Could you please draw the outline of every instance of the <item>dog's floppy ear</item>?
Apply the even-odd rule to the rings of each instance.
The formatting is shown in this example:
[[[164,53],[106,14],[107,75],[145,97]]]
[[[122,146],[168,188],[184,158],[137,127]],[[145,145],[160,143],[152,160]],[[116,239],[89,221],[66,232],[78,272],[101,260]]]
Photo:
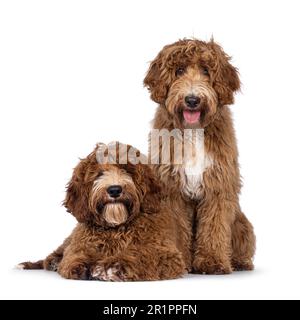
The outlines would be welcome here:
[[[92,218],[92,214],[89,208],[89,196],[95,177],[96,173],[95,166],[97,165],[95,151],[86,158],[81,160],[78,165],[74,169],[72,177],[67,186],[66,196],[63,203],[69,213],[70,212],[80,222],[84,222],[88,221]]]
[[[147,213],[156,213],[160,211],[161,202],[162,198],[162,189],[160,184],[158,180],[155,176],[151,168],[147,165],[140,165],[141,167],[141,175],[145,185],[144,196],[141,203],[141,211]]]
[[[139,191],[140,205],[140,211],[147,213],[154,213],[159,212],[160,208],[161,198],[162,200],[161,190],[162,190],[157,178],[155,177],[154,173],[148,164],[148,158],[138,150],[127,144],[127,164],[119,164],[119,167],[127,171],[131,175],[136,186]],[[117,154],[120,156],[120,153]],[[135,161],[138,160],[138,163]]]
[[[167,71],[164,72],[163,60],[164,54],[164,50],[162,50],[158,55],[151,63],[145,78],[144,81],[144,86],[147,87],[150,92],[151,99],[157,103],[162,104],[163,104],[166,99],[167,95],[168,88],[167,87],[167,82],[165,78],[164,80],[164,75],[166,76]]]
[[[215,90],[218,94],[219,101],[220,105],[228,105],[234,103],[234,93],[240,89],[240,81],[238,71],[230,62],[230,57],[225,53],[221,47],[212,40],[207,44],[212,51],[215,57],[216,65],[213,71],[214,82],[214,86]]]

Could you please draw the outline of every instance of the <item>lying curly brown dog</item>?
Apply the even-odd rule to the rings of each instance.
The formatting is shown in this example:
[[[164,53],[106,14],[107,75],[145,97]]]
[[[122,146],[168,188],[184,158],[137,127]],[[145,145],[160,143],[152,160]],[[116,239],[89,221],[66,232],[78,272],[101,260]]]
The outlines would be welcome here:
[[[68,184],[66,198],[64,203],[69,212],[75,216],[79,223],[75,229],[62,245],[44,260],[33,263],[28,262],[18,265],[24,269],[44,269],[56,271],[62,276],[69,279],[93,279],[117,281],[170,279],[179,277],[184,274],[186,268],[180,252],[176,246],[176,235],[174,221],[169,209],[163,206],[160,199],[160,186],[156,180],[149,166],[141,164],[133,165],[128,159],[128,164],[101,164],[97,161],[96,150],[95,150],[79,163],[75,169],[71,180]]]
[[[184,234],[184,259],[194,273],[227,274],[235,270],[252,270],[254,266],[252,260],[255,250],[255,238],[252,226],[240,209],[239,196],[241,186],[236,139],[229,107],[234,101],[234,94],[240,87],[238,72],[220,46],[213,41],[208,42],[185,39],[164,47],[151,64],[144,82],[150,91],[152,99],[159,104],[152,128],[171,132],[177,129],[182,133],[188,129],[194,132],[194,136],[185,146],[190,155],[181,163],[176,163],[173,157],[169,163],[154,164],[154,169],[168,193],[169,205],[177,221],[177,230]],[[151,141],[151,158],[156,151],[163,155],[169,151],[158,141]],[[173,134],[174,144],[182,139],[182,134]]]

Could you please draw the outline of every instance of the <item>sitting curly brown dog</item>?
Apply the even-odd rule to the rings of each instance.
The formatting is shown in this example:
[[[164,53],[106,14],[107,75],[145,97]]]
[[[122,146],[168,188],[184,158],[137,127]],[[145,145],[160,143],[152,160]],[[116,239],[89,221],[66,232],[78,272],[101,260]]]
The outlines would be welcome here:
[[[181,142],[183,132],[187,130],[194,131],[194,136],[179,153],[189,153],[182,163],[176,163],[172,157],[170,163],[155,164],[154,169],[168,194],[169,205],[177,222],[177,230],[184,234],[184,259],[194,273],[227,274],[235,270],[250,270],[254,268],[252,260],[255,252],[255,238],[252,226],[239,207],[239,195],[241,187],[237,145],[229,105],[234,102],[234,93],[241,87],[237,70],[230,62],[229,57],[215,41],[206,42],[194,39],[184,39],[164,47],[151,64],[144,82],[150,91],[152,99],[159,104],[153,123],[153,129],[171,132],[175,129],[181,132],[173,135],[174,143]],[[151,159],[154,151],[163,155],[169,152],[170,146],[165,147],[158,140],[150,143]]]
[[[92,279],[118,281],[171,279],[179,277],[185,273],[186,267],[183,261],[182,256],[176,245],[176,231],[171,211],[163,205],[160,198],[161,189],[149,166],[142,164],[133,164],[128,160],[128,164],[102,164],[97,161],[97,148],[91,154],[81,161],[74,170],[72,178],[67,187],[67,192],[64,204],[69,212],[75,216],[79,223],[72,233],[61,246],[45,259],[35,263],[27,262],[18,265],[24,269],[44,269],[56,271],[64,278],[73,279]],[[117,152],[117,161],[120,156]],[[140,155],[138,150],[135,154]]]

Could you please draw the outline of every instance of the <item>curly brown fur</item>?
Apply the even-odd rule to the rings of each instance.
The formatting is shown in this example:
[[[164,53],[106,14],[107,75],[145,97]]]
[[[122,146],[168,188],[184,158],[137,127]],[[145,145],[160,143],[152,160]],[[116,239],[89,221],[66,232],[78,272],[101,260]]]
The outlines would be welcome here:
[[[63,244],[43,261],[37,264],[27,263],[22,264],[23,268],[30,269],[35,266],[56,271],[65,278],[72,279],[92,279],[118,281],[171,279],[179,277],[184,274],[186,267],[176,243],[176,231],[173,217],[170,211],[161,200],[161,188],[150,167],[142,164],[102,164],[98,163],[95,150],[81,161],[74,170],[72,178],[67,187],[67,193],[64,203],[68,211],[74,215],[79,223]],[[115,198],[108,190],[111,186],[118,186],[122,189]]]
[[[184,252],[185,263],[189,263],[194,273],[223,274],[230,273],[234,270],[253,270],[252,260],[255,252],[255,238],[252,226],[240,209],[239,202],[239,196],[241,185],[238,161],[238,151],[230,112],[228,105],[234,103],[234,93],[241,87],[237,70],[230,62],[230,58],[220,46],[213,41],[208,42],[185,39],[164,47],[151,64],[144,81],[150,92],[152,99],[159,104],[153,123],[154,129],[166,129],[170,131],[174,129],[202,129],[204,133],[204,152],[203,156],[206,161],[203,172],[193,173],[193,177],[187,177],[185,165],[167,164],[154,165],[155,171],[168,192],[167,200],[175,215],[177,222],[177,230],[184,234],[183,247],[188,248],[190,253]],[[165,152],[160,142],[159,147],[161,153]],[[155,149],[152,145],[150,150]]]

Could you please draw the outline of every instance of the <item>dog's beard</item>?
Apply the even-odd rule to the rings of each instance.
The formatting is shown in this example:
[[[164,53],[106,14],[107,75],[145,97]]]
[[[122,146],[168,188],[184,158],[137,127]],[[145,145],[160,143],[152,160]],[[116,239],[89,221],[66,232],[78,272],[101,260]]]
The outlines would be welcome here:
[[[113,226],[117,226],[122,224],[125,223],[128,218],[128,211],[124,203],[109,203],[107,204],[106,204],[103,210],[103,217],[106,222],[110,225]]]

